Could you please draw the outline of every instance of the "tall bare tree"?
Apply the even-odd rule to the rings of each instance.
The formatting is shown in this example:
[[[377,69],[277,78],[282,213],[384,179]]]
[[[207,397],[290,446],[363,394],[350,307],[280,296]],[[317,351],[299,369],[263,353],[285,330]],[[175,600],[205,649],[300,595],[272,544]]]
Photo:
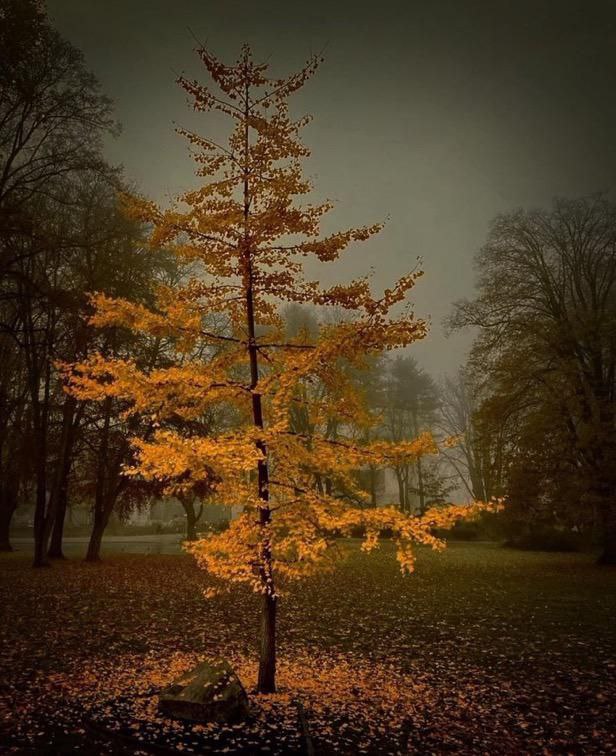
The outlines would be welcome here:
[[[602,563],[616,563],[616,425],[615,421],[616,331],[616,206],[604,196],[556,201],[550,210],[518,211],[500,216],[494,222],[487,242],[477,257],[479,295],[475,300],[458,303],[452,325],[479,327],[474,357],[494,382],[518,392],[521,385],[559,408],[559,412],[550,414],[553,422],[558,417],[578,466],[578,478],[585,489],[579,503],[597,514],[603,533]]]

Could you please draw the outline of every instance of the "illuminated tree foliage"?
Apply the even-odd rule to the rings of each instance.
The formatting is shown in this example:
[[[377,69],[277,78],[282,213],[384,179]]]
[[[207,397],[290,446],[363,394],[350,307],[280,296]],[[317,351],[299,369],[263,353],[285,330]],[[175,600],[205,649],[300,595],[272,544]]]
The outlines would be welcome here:
[[[380,223],[321,236],[320,223],[332,203],[310,201],[311,184],[302,174],[301,161],[310,154],[298,136],[310,118],[291,119],[286,102],[313,75],[321,60],[312,57],[301,71],[281,80],[266,77],[267,66],[255,62],[246,46],[235,65],[225,65],[204,49],[197,50],[212,82],[207,86],[182,77],[179,81],[198,111],[223,113],[232,124],[226,145],[180,128],[188,141],[204,185],[181,196],[166,210],[144,199],[128,198],[129,214],[151,226],[150,245],[169,249],[182,260],[193,262],[193,274],[174,287],[160,287],[156,309],[101,295],[93,296],[95,326],[130,328],[173,343],[176,359],[167,367],[147,371],[128,360],[94,356],[72,369],[71,388],[81,398],[101,399],[110,396],[131,400],[131,413],[149,415],[156,431],[146,438],[133,438],[136,462],[128,473],[164,483],[169,495],[191,490],[211,477],[216,501],[242,509],[226,531],[198,541],[191,549],[202,567],[224,583],[245,583],[262,596],[262,627],[258,688],[262,693],[275,690],[275,627],[277,602],[286,581],[309,575],[323,563],[334,535],[362,526],[367,533],[364,548],[373,549],[383,528],[392,530],[402,571],[413,570],[413,541],[442,547],[431,531],[469,514],[469,507],[455,506],[430,510],[420,517],[410,517],[395,508],[360,508],[356,503],[366,499],[353,473],[367,464],[390,466],[438,451],[430,435],[395,443],[379,440],[363,444],[354,429],[366,422],[366,410],[347,379],[349,366],[361,366],[368,356],[411,344],[425,335],[427,325],[402,304],[420,274],[413,270],[378,297],[372,294],[366,277],[328,288],[304,277],[302,261],[310,257],[324,263],[335,261],[351,243],[368,240],[382,228]],[[322,327],[315,341],[305,335],[288,336],[278,307],[291,302],[347,310],[353,315]],[[204,435],[196,421],[214,408],[227,407],[226,422]],[[305,400],[311,433],[304,433],[291,423],[293,407]],[[334,440],[325,431],[335,421],[339,430]],[[334,482],[329,490],[317,485],[319,478]],[[318,393],[300,390],[316,383],[322,388]],[[353,496],[336,496],[336,491],[353,492]]]

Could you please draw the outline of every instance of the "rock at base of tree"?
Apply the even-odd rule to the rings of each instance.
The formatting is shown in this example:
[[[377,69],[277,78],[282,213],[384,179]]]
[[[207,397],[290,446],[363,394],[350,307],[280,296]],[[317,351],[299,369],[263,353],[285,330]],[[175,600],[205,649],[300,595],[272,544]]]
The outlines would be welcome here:
[[[225,723],[241,721],[249,715],[248,699],[242,684],[229,663],[223,660],[218,660],[213,662],[203,662],[177,679],[160,693],[158,707],[165,716],[196,722],[210,722]]]

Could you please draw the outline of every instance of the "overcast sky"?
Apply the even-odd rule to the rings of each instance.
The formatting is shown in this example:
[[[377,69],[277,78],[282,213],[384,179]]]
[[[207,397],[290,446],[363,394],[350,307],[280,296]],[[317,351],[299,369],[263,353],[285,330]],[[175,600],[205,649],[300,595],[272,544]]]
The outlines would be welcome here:
[[[331,221],[341,227],[390,218],[384,233],[367,245],[356,247],[330,275],[332,281],[375,269],[375,286],[384,286],[413,266],[420,255],[426,273],[414,295],[417,315],[430,316],[433,326],[426,342],[410,350],[434,376],[453,371],[464,359],[468,337],[443,335],[442,320],[455,300],[472,295],[474,275],[471,259],[484,240],[492,217],[505,210],[548,205],[554,196],[575,196],[613,189],[616,181],[616,2],[612,0],[408,0],[404,1],[310,0],[48,0],[48,7],[58,29],[85,53],[87,62],[114,103],[124,133],[108,147],[111,161],[123,163],[128,177],[143,191],[159,199],[193,184],[193,168],[182,139],[173,132],[173,122],[196,124],[174,79],[179,72],[198,73],[193,34],[223,58],[235,60],[242,42],[250,43],[257,58],[270,61],[273,74],[285,74],[301,66],[310,53],[324,50],[326,63],[293,102],[294,114],[311,112],[316,118],[305,131],[305,141],[314,152],[307,168],[321,195],[339,201]],[[198,126],[204,135],[220,129],[207,115],[200,115]]]

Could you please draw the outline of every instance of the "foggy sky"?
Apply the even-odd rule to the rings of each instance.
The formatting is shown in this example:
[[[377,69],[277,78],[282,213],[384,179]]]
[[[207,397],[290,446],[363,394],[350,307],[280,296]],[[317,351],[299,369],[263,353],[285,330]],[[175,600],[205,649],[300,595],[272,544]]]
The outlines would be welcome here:
[[[426,341],[409,349],[434,376],[453,371],[463,361],[469,338],[459,334],[446,340],[441,324],[453,301],[473,293],[472,259],[496,214],[513,208],[547,206],[555,196],[576,196],[613,189],[616,178],[616,1],[525,0],[440,0],[379,1],[319,0],[47,0],[56,28],[85,53],[86,61],[114,102],[124,133],[108,147],[108,158],[121,164],[140,190],[158,199],[193,185],[193,167],[182,139],[173,132],[173,121],[198,127],[203,134],[219,133],[219,124],[208,115],[193,116],[175,79],[178,73],[200,74],[192,33],[221,57],[235,61],[243,41],[250,43],[257,58],[270,61],[273,75],[283,75],[301,66],[311,53],[324,50],[326,61],[318,73],[292,101],[292,114],[312,113],[315,117],[303,135],[313,154],[306,168],[321,195],[338,201],[331,228],[389,219],[385,231],[376,239],[349,251],[327,280],[339,280],[375,269],[374,284],[383,288],[412,267],[421,255],[426,274],[413,295],[417,315],[432,317],[432,329]]]

